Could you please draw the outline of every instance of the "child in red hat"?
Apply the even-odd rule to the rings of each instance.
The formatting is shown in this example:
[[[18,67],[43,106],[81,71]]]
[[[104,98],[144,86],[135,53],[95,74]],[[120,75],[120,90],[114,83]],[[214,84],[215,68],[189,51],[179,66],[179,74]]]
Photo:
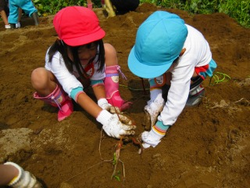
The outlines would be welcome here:
[[[120,68],[118,65],[116,50],[111,44],[103,43],[103,38],[105,34],[104,30],[100,27],[98,18],[92,10],[81,6],[69,6],[59,11],[55,16],[53,22],[54,26],[59,38],[54,43],[47,51],[45,59],[45,68],[38,68],[33,71],[31,77],[32,85],[36,91],[34,97],[59,108],[58,119],[60,121],[69,116],[73,111],[72,99],[77,103],[103,125],[104,131],[110,136],[118,138],[122,135],[129,135],[134,134],[135,127],[129,119],[122,115],[112,114],[110,111],[120,111],[125,110],[130,107],[131,103],[124,101],[121,97],[118,89],[119,85],[119,74]],[[83,90],[91,85],[97,100],[97,105]]]

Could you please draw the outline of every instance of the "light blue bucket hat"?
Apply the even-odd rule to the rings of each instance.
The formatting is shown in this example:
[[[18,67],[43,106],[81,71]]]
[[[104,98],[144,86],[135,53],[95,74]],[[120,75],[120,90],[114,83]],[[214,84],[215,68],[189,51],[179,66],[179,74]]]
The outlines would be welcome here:
[[[166,72],[169,69],[173,62],[179,55],[182,49],[188,33],[184,20],[177,15],[164,11],[156,11],[147,18],[140,26],[137,32],[136,36],[136,40],[135,44],[131,50],[128,59],[128,66],[132,73],[139,77],[144,78],[154,78],[159,76]]]

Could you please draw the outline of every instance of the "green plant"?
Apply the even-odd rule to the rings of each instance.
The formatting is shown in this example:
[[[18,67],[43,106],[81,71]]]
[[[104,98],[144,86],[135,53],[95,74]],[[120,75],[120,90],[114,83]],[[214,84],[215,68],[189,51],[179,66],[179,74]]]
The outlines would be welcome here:
[[[239,1],[231,0],[186,0],[182,1],[174,0],[163,0],[162,2],[162,6],[170,8],[176,8],[187,11],[194,14],[209,14],[217,12],[224,13],[237,20],[242,26],[246,27],[250,27],[250,1],[248,0],[237,0]]]
[[[240,0],[236,1],[232,0],[220,0],[220,4],[218,6],[218,12],[224,13],[229,15],[231,17],[236,19],[241,25],[246,27],[250,27],[250,1],[248,0]]]
[[[54,14],[60,10],[61,9],[67,6],[77,5],[80,6],[85,6],[85,8],[87,4],[86,0],[52,0],[54,1],[48,0],[33,0],[33,2],[38,10],[40,16],[46,15],[49,14]],[[101,5],[101,1],[97,0],[92,0],[94,7],[100,7]]]
[[[224,13],[237,20],[238,23],[245,27],[250,27],[250,1],[248,0],[190,0],[140,0],[141,3],[152,3],[158,6],[169,8],[174,8],[187,11],[193,14],[209,14],[217,12]],[[34,3],[39,12],[39,16],[45,16],[49,14],[54,14],[64,7],[74,5],[86,6],[86,0],[52,0],[54,1],[48,0],[33,0]],[[101,0],[92,0],[94,8],[101,7]]]

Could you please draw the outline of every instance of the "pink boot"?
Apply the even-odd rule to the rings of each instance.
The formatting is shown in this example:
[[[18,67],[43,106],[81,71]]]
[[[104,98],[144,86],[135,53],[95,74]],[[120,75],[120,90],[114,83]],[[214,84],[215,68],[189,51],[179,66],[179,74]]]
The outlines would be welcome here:
[[[123,111],[129,108],[132,104],[131,102],[127,102],[122,99],[119,92],[118,87],[119,89],[119,75],[118,70],[120,70],[120,67],[117,65],[113,66],[107,66],[105,71],[106,75],[106,77],[104,81],[106,96],[107,99],[110,104],[114,106],[119,107],[121,111]]]
[[[70,116],[73,111],[73,104],[71,100],[61,88],[57,85],[55,89],[52,93],[45,97],[40,97],[36,91],[33,96],[33,97],[37,99],[42,100],[47,103],[55,107],[57,107],[59,108],[58,115],[58,121],[61,121],[67,117]]]

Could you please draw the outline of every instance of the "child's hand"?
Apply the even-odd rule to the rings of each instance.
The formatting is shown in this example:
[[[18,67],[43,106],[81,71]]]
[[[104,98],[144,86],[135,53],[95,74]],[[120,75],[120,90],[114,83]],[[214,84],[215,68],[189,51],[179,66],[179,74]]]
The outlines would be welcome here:
[[[161,138],[163,137],[162,135],[158,135],[152,128],[151,131],[145,131],[141,134],[141,138],[143,142],[142,145],[145,149],[151,147],[149,146],[155,147],[161,142]]]
[[[143,125],[146,127],[144,128],[150,130],[155,124],[157,120],[158,115],[159,115],[162,110],[164,106],[164,100],[162,97],[161,99],[152,101],[153,100],[149,100],[144,108],[144,116]]]
[[[142,146],[145,148],[151,147],[149,146],[155,147],[159,144],[162,138],[166,135],[166,131],[169,129],[170,125],[164,125],[163,122],[158,120],[156,124],[153,126],[149,132],[148,131],[144,131],[141,135],[141,140],[143,141]]]
[[[116,138],[120,138],[120,136],[125,136],[134,135],[135,133],[134,129],[136,128],[136,127],[131,120],[127,117],[123,115],[119,114],[112,114],[105,110],[102,110],[98,117],[97,116],[97,121],[101,123],[103,126],[103,128],[107,135]]]
[[[106,110],[113,114],[118,114],[116,113],[120,114],[121,112],[119,108],[117,107],[115,107],[108,103],[107,99],[103,98],[99,99],[97,102],[98,106],[99,106],[104,110]]]

